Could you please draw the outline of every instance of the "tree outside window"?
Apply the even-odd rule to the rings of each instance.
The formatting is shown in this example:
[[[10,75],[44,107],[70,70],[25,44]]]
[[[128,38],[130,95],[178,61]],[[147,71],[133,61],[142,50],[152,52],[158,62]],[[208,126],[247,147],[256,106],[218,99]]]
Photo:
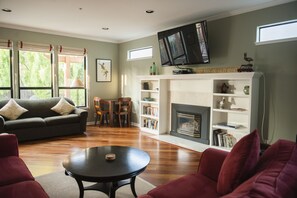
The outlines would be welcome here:
[[[71,98],[74,102],[76,106],[86,106],[86,102],[85,75],[85,65],[86,59],[85,61],[85,56],[81,55],[62,55],[62,54],[58,56],[59,63],[58,68],[58,72],[59,96],[63,96],[69,98]]]
[[[25,51],[19,50],[19,71],[20,99],[44,99],[52,97],[52,66],[51,68],[52,62],[51,53],[47,52],[43,52]]]
[[[12,94],[11,83],[12,85],[11,78],[11,57],[10,59],[11,50],[9,49],[1,49],[0,47],[0,100],[4,99],[8,99],[11,98]]]

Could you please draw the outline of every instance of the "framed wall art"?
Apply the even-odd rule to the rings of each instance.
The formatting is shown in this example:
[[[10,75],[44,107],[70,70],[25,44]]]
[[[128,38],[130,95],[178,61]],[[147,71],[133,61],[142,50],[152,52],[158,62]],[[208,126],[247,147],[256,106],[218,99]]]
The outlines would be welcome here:
[[[112,72],[112,61],[109,59],[96,59],[96,82],[111,82]]]

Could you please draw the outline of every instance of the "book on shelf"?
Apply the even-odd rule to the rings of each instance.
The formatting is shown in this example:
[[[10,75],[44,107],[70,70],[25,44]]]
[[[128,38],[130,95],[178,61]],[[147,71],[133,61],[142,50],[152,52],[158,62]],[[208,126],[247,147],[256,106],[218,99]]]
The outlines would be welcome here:
[[[218,139],[218,134],[222,132],[222,130],[220,129],[217,129],[213,130],[213,145],[215,146],[219,146]]]
[[[144,119],[143,122],[143,127],[151,129],[158,129],[158,121],[153,119],[151,119],[147,118],[149,119]]]
[[[218,146],[223,147],[224,147],[224,142],[223,135],[227,133],[226,132],[222,132],[218,134]]]
[[[144,105],[143,108],[143,114],[146,115],[150,115],[156,117],[158,117],[158,107],[153,107],[148,105]]]
[[[235,145],[237,141],[235,137],[233,135],[229,134],[228,134],[225,136],[226,140],[226,146],[227,148],[231,148]]]
[[[213,130],[213,145],[216,146],[224,147],[228,148],[232,148],[235,144],[237,142],[236,138],[233,135],[226,132],[220,129],[215,129],[217,130]]]

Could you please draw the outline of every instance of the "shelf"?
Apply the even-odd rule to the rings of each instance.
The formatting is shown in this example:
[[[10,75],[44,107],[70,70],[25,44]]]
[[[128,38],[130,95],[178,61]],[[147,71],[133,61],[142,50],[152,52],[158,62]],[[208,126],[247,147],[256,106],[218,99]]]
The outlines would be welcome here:
[[[248,98],[251,96],[249,95],[242,94],[232,93],[213,93],[213,96],[228,97],[239,97]]]
[[[146,104],[153,104],[158,105],[159,103],[155,101],[142,101],[144,100],[140,101],[141,103]]]
[[[255,94],[256,86],[252,78],[248,79],[231,79],[214,80],[213,85],[213,91],[212,98],[213,96],[212,123],[212,129],[213,133],[210,135],[212,140],[211,145],[216,148],[224,150],[229,150],[243,137],[250,133],[251,126],[255,123],[251,118],[252,113],[255,111],[254,100],[253,94]],[[246,95],[243,90],[246,85],[250,86],[250,94]],[[225,93],[221,93],[224,84],[226,84],[229,90]],[[219,108],[224,98],[225,101],[223,105],[224,109]]]
[[[156,134],[162,134],[167,132],[166,125],[162,124],[167,120],[168,113],[166,101],[167,95],[168,85],[166,80],[162,80],[155,76],[151,77],[152,76],[147,76],[147,77],[140,79],[140,99],[139,106],[140,127],[142,131],[151,133]]]
[[[226,109],[213,109],[214,112],[231,113],[242,114],[248,114],[249,113],[248,110],[240,110]]]
[[[141,92],[152,93],[159,93],[159,90],[141,90]]]
[[[158,117],[150,115],[142,114],[141,113],[141,117],[146,118],[155,119],[153,120],[157,120],[160,118]]]
[[[212,127],[216,129],[219,129],[231,131],[242,133],[244,134],[248,132],[248,129],[245,127],[244,126],[237,128],[230,127],[217,124],[214,124]]]

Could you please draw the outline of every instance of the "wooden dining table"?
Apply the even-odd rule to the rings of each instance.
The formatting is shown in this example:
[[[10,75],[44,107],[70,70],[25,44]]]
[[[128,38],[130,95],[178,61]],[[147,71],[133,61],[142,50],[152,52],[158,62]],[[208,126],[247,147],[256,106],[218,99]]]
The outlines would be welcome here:
[[[119,107],[119,104],[118,99],[105,99],[103,100],[108,101],[109,105],[109,126],[112,126],[110,127],[114,126],[114,112],[117,112]]]
[[[109,105],[109,124],[110,126],[114,126],[114,112],[118,110],[118,99],[105,99],[103,100],[108,101]]]

